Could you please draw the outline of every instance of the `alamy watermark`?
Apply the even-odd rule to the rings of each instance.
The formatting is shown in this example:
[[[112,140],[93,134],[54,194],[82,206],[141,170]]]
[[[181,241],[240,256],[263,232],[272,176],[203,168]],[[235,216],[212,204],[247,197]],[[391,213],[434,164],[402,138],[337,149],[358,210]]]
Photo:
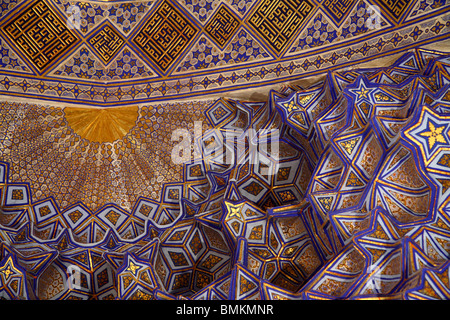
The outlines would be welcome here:
[[[66,22],[69,29],[75,29],[79,30],[81,25],[81,15],[79,6],[75,5],[71,5],[67,8],[66,12],[69,16]]]
[[[77,290],[81,289],[81,268],[75,265],[69,265],[67,268],[67,273],[66,288],[70,289],[71,290]]]
[[[248,160],[250,164],[256,164],[263,163],[267,165],[261,168],[261,174],[268,175],[274,175],[274,166],[278,161],[280,149],[279,144],[279,140],[280,136],[279,129],[261,129],[257,131],[252,128],[246,130],[238,129],[234,129],[223,131],[216,129],[209,129],[202,133],[202,121],[195,121],[193,138],[188,129],[177,129],[172,132],[171,141],[179,142],[173,148],[171,152],[171,158],[173,163],[178,164],[187,164],[205,156],[213,158],[216,163],[227,165],[235,165],[246,156],[247,150],[249,155]]]
[[[380,12],[380,8],[376,5],[369,5],[367,9],[367,13],[370,14],[370,15],[367,20],[366,19],[365,25],[369,30],[380,29],[381,27],[381,18],[382,16]]]

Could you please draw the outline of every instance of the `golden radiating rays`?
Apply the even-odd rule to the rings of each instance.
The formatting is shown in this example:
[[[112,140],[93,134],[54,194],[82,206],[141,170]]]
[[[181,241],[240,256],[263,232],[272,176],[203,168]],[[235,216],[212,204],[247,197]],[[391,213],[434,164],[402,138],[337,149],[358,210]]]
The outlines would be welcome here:
[[[93,142],[100,142],[98,143],[111,142],[123,138],[135,124],[138,117],[138,106],[132,106],[130,107],[96,108],[66,107],[64,110],[66,118],[70,127],[81,137]]]

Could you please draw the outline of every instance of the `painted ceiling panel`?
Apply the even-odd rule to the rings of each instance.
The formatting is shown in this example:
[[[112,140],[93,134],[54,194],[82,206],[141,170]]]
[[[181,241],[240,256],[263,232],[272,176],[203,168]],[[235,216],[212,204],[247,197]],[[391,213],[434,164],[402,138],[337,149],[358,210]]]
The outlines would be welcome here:
[[[450,102],[449,1],[443,0],[264,0],[184,0],[130,1],[0,0],[0,300],[255,300],[378,299],[382,300],[450,299]]]

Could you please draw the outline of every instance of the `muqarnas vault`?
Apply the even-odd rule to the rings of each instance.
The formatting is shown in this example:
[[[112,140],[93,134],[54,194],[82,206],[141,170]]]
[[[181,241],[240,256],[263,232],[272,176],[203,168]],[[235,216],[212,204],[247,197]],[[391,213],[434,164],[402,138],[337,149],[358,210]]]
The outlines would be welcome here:
[[[52,196],[34,201],[30,184],[11,182],[15,158],[19,152],[27,152],[49,140],[35,138],[34,144],[23,146],[38,127],[57,126],[65,121],[63,109],[6,103],[2,103],[2,127],[23,131],[22,137],[10,137],[10,132],[2,131],[3,156],[12,162],[1,162],[2,203],[0,235],[1,239],[1,296],[7,299],[357,299],[375,298],[396,299],[449,299],[450,209],[449,205],[450,135],[449,56],[443,53],[418,49],[405,54],[391,66],[330,73],[320,82],[306,88],[289,86],[280,92],[271,91],[268,101],[260,103],[223,99],[210,103],[199,119],[208,122],[208,130],[195,142],[203,147],[201,156],[184,165],[181,173],[182,183],[165,184],[160,191],[162,202],[140,197],[130,212],[113,203],[94,210],[82,202],[60,209]],[[233,148],[241,148],[240,157],[229,166],[218,160],[224,153],[207,152],[232,129],[260,131],[264,128],[276,128],[280,131],[278,153],[268,152],[256,162],[250,160],[256,150],[249,147],[248,137],[236,137]],[[72,137],[61,127],[51,142],[69,146]],[[201,107],[190,103],[170,108],[176,113]],[[156,108],[139,107],[140,118],[157,113]],[[271,142],[271,130],[259,141]],[[108,152],[97,159],[108,164]],[[78,280],[77,286],[70,286],[74,273]],[[65,179],[54,176],[55,184]],[[139,136],[139,129],[133,129],[133,135]],[[266,168],[273,168],[274,174],[268,174]]]
[[[0,300],[153,300],[171,300],[446,299],[450,299],[450,55],[447,51],[450,23],[449,0],[346,0],[181,0],[131,1],[0,0]],[[174,142],[170,137],[179,130],[191,138],[186,149],[192,158],[180,164],[173,161]]]

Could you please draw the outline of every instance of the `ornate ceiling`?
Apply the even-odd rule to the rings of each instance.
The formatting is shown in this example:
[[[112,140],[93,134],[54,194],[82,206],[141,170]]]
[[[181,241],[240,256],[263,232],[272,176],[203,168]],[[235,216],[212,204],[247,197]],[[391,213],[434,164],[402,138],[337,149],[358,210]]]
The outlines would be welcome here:
[[[0,1],[0,299],[190,299],[194,300],[233,299],[450,299],[449,271],[450,265],[450,54],[445,52],[450,26],[448,0],[409,1],[257,0],[199,0],[120,2],[39,0],[23,1]],[[226,98],[234,94],[246,97],[242,99]],[[256,101],[253,92],[265,98]]]
[[[326,70],[348,66],[388,54],[398,53],[411,48],[445,39],[449,28],[445,0],[359,1],[280,0],[274,1],[240,0],[201,0],[118,2],[104,2],[98,1],[78,2],[61,0],[55,1],[24,1],[4,0],[0,7],[1,22],[0,93],[9,95],[99,106],[109,106],[202,96],[213,93],[219,94],[232,90],[271,85],[319,74]]]

